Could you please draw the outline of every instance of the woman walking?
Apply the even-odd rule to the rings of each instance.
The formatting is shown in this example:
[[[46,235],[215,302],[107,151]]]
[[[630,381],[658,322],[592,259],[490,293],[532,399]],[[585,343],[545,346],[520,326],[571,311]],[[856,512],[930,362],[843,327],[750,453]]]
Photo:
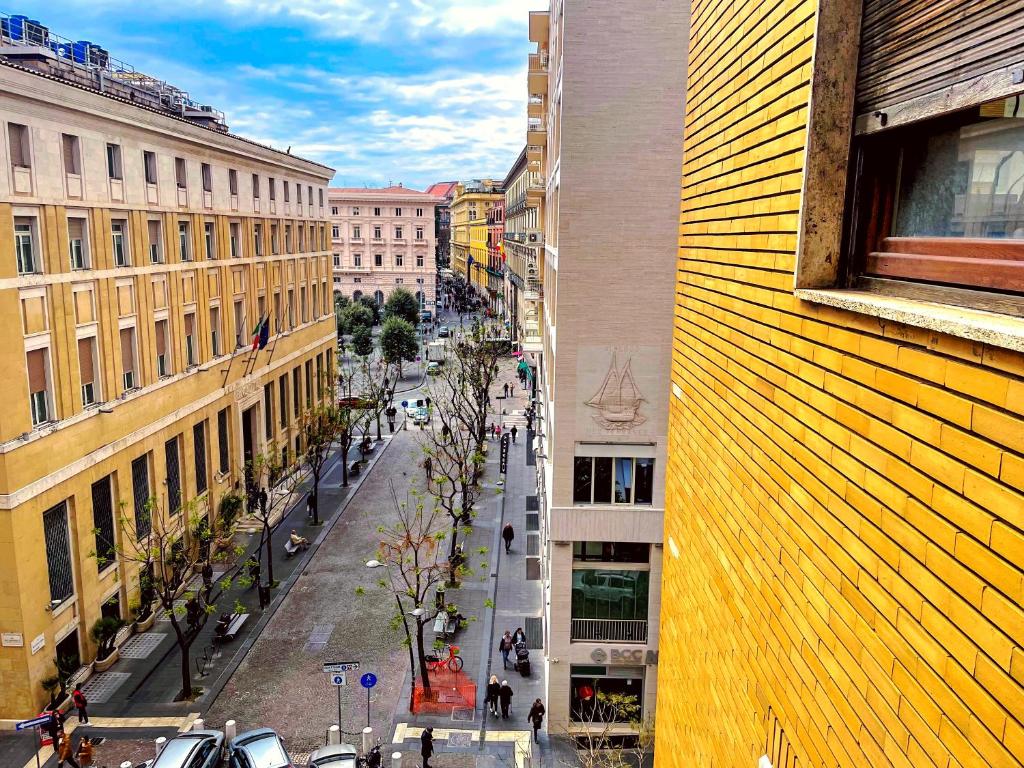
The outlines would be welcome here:
[[[503,670],[507,670],[509,657],[514,647],[514,640],[512,635],[507,629],[499,642],[499,650],[501,653],[503,660]]]
[[[539,744],[539,731],[542,726],[543,720],[545,713],[545,708],[540,698],[537,698],[533,704],[528,715],[528,721],[532,723],[533,729],[534,741]]]
[[[500,701],[501,713],[503,719],[508,719],[511,700],[513,696],[513,692],[506,679],[501,684],[498,695],[499,701]]]
[[[501,686],[496,675],[492,675],[490,678],[486,688],[486,694],[485,703],[489,708],[490,713],[494,716],[498,716],[499,695]]]

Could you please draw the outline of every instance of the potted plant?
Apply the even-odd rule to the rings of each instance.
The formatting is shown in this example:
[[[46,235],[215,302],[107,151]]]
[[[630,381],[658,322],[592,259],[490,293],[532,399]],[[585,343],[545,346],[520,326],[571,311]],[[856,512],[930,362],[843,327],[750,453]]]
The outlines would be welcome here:
[[[54,660],[56,669],[55,673],[42,679],[40,684],[50,697],[48,709],[66,712],[71,706],[67,685],[70,679],[78,669],[78,660],[74,657],[61,656]]]
[[[215,541],[216,551],[222,551],[231,545],[231,537],[230,533],[233,529],[234,522],[242,511],[244,506],[244,498],[241,494],[234,491],[230,491],[220,498],[219,507],[218,521],[214,528],[216,532],[227,532],[225,536],[217,535]]]
[[[119,658],[119,651],[114,643],[119,630],[124,626],[125,622],[119,618],[111,617],[100,617],[94,624],[90,632],[90,637],[98,646],[96,659],[94,663],[94,671],[101,672],[108,670]]]
[[[135,618],[135,631],[141,633],[151,628],[156,618],[156,614],[152,607],[156,597],[149,570],[152,566],[151,562],[147,567],[143,568],[139,578],[140,590],[139,601],[131,605],[131,613]]]

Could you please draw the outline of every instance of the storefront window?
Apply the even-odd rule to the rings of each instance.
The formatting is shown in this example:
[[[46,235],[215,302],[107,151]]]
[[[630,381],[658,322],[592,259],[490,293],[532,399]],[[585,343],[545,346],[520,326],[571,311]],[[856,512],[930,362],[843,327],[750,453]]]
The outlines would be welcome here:
[[[649,563],[649,551],[650,545],[646,543],[624,542],[598,542],[590,541],[584,542],[578,541],[573,543],[573,559],[577,561]]]
[[[577,504],[651,504],[653,500],[654,472],[654,458],[610,457],[574,457],[573,502]]]
[[[648,606],[649,571],[588,569],[573,571],[572,604],[572,619],[647,620]]]
[[[581,666],[573,665],[570,672],[570,719],[574,722],[640,722],[643,718],[643,697],[644,667],[621,667]]]

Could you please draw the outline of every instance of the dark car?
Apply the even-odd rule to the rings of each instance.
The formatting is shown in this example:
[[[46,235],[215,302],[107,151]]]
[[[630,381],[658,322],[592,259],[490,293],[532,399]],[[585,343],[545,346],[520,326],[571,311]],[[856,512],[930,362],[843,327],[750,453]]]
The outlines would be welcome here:
[[[224,741],[223,732],[212,730],[198,730],[180,734],[169,740],[155,760],[144,763],[149,768],[214,768],[219,765]]]
[[[438,338],[448,338],[450,335],[450,330],[448,326],[441,326],[438,330]]]
[[[294,768],[281,739],[272,729],[264,728],[245,732],[239,735],[229,743],[229,768]]]

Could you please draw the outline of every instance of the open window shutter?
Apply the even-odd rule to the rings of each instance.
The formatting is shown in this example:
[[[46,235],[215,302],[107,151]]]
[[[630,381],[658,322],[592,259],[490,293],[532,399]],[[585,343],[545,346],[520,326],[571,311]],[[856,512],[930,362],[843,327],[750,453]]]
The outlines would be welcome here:
[[[1024,0],[989,0],[985,2],[964,2],[960,0],[864,0],[861,35],[860,61],[856,95],[856,113],[862,115],[922,96],[936,93],[955,85],[1024,62]]]
[[[78,339],[78,348],[81,376],[81,382],[83,385],[93,383],[95,378],[94,373],[93,342],[92,338]]]
[[[122,359],[122,367],[124,372],[134,372],[133,335],[132,329],[128,328],[120,329],[120,336]]]
[[[191,336],[194,332],[194,314],[186,314],[184,318],[185,322],[185,332],[186,336]]]
[[[165,320],[161,320],[156,323],[156,346],[158,355],[166,355],[166,348],[167,324]]]
[[[84,225],[84,220],[76,218],[72,218],[68,220],[69,238],[73,240],[78,239],[83,239]]]
[[[155,244],[159,242],[159,222],[151,219],[148,223],[149,240],[150,244]]]
[[[27,353],[27,363],[29,378],[30,393],[46,391],[45,361],[45,350],[34,350]]]

